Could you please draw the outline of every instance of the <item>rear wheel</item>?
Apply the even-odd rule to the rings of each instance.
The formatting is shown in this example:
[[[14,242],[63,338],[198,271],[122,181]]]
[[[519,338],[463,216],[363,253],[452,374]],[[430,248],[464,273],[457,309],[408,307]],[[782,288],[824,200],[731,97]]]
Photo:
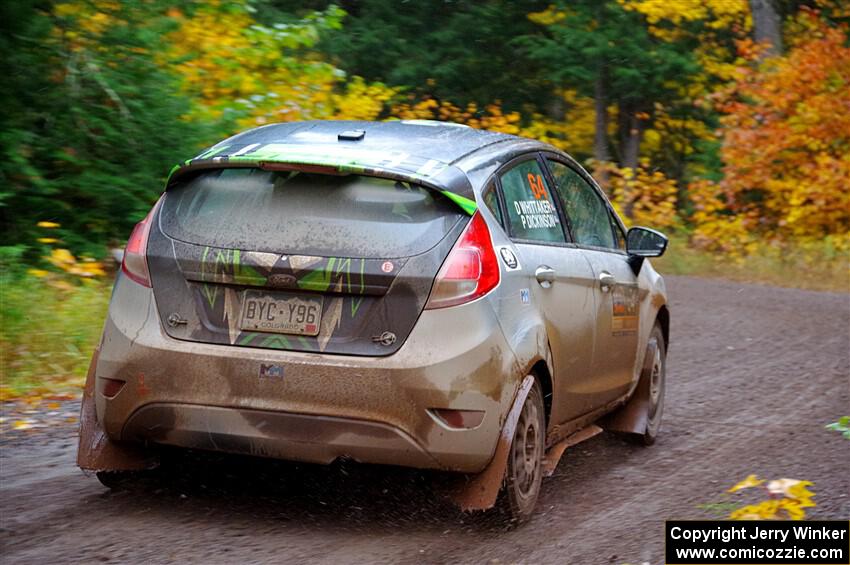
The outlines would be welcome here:
[[[518,421],[508,458],[505,483],[496,506],[514,524],[522,523],[530,518],[539,495],[543,471],[542,467],[545,445],[545,414],[540,385],[536,380],[527,397]]]
[[[642,438],[642,443],[648,446],[655,443],[660,428],[663,413],[666,376],[666,346],[661,328],[656,324],[653,329],[648,342],[647,353],[653,355],[652,364],[649,375],[648,397],[649,402],[647,426]]]
[[[127,490],[132,490],[143,485],[158,484],[165,479],[178,473],[185,454],[184,450],[176,449],[160,449],[155,452],[155,463],[150,468],[135,470],[109,470],[99,471],[94,474],[102,485],[114,491]]]

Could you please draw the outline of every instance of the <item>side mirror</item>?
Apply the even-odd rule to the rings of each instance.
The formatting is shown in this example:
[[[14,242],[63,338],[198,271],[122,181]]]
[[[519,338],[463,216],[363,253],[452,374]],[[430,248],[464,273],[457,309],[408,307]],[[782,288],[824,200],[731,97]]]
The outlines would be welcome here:
[[[628,230],[626,244],[627,252],[630,256],[641,257],[658,257],[664,254],[668,244],[668,238],[658,231],[643,227],[634,227]]]

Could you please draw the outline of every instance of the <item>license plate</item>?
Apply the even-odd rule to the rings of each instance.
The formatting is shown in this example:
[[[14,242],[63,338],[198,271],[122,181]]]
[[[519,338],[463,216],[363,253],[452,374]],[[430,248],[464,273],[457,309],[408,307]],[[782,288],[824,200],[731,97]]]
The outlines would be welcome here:
[[[304,295],[287,295],[257,291],[246,291],[244,297],[242,308],[240,328],[246,331],[253,331],[314,336],[318,334],[321,322],[323,300],[322,296]]]

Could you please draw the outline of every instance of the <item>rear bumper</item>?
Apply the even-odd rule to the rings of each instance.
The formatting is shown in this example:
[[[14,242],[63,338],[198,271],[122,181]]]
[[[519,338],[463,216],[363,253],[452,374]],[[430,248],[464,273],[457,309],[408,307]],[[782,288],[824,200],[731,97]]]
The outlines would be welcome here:
[[[96,367],[95,398],[98,420],[111,440],[158,443],[323,463],[345,456],[365,462],[470,472],[480,472],[492,458],[504,420],[520,381],[516,360],[486,299],[455,308],[423,312],[407,342],[392,356],[375,358],[270,350],[179,341],[167,336],[161,329],[151,290],[118,276]],[[430,414],[433,408],[484,411],[484,420],[474,429],[451,429]],[[103,395],[107,378],[126,382],[112,399]],[[260,376],[261,365],[281,367],[282,374]]]
[[[151,441],[167,445],[186,446],[202,449],[329,464],[341,456],[382,464],[395,464],[402,460],[409,466],[428,468],[440,466],[416,440],[396,427],[381,423],[345,418],[296,414],[264,410],[240,409],[180,404],[157,403],[145,405],[135,412],[125,424],[122,435],[126,440]]]

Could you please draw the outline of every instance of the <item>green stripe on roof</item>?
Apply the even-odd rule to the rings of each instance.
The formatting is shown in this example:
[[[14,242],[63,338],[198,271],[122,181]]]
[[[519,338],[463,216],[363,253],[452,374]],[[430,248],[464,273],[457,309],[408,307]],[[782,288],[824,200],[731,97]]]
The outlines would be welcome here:
[[[227,145],[217,148],[211,148],[195,157],[195,159],[207,159],[211,158],[216,155],[229,148],[232,145]]]
[[[439,191],[458,205],[470,216],[474,214],[477,210],[477,205],[475,201],[445,190]]]

